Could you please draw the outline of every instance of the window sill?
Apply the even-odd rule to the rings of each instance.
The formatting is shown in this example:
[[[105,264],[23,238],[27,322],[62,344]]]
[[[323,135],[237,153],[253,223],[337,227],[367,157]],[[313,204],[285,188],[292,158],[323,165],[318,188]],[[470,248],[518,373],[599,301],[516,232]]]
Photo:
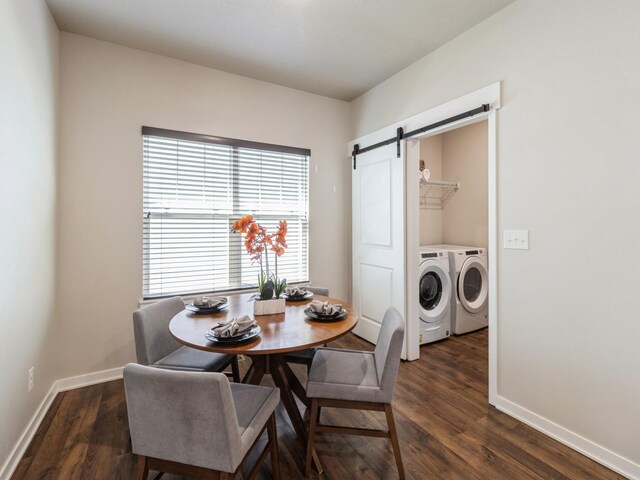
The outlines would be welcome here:
[[[232,290],[220,292],[214,292],[194,294],[184,295],[174,295],[177,296],[181,296],[185,303],[191,303],[196,297],[201,296],[225,296],[241,294],[253,293],[257,293],[257,288],[255,289],[248,289]],[[138,306],[139,308],[156,303],[158,301],[169,297],[162,297],[160,298],[139,299]],[[298,283],[295,283],[295,285],[306,286],[310,286],[310,282],[302,282]]]

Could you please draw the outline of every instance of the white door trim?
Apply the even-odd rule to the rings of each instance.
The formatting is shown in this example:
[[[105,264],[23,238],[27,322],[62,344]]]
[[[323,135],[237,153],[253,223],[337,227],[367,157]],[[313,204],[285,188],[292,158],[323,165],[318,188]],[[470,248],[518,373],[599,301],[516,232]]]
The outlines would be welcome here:
[[[364,147],[387,139],[401,126],[405,131],[410,131],[486,104],[491,106],[490,111],[428,132],[422,138],[438,134],[473,123],[486,120],[488,124],[488,237],[489,306],[489,403],[495,406],[498,389],[497,333],[498,313],[497,271],[498,243],[497,200],[497,135],[496,114],[501,105],[501,82],[496,82],[443,104],[429,109],[376,131],[350,141],[347,146],[347,154],[350,158],[354,143]],[[408,361],[419,359],[418,271],[419,239],[419,187],[412,159],[419,158],[419,136],[405,140],[406,163],[407,167],[406,175],[406,250],[406,327],[405,349]]]
[[[498,393],[498,278],[497,260],[499,254],[498,237],[497,196],[497,123],[496,110],[491,110],[488,114],[488,243],[488,265],[489,287],[488,327],[489,345],[488,373],[489,379],[488,389],[489,403],[495,406],[497,401]]]

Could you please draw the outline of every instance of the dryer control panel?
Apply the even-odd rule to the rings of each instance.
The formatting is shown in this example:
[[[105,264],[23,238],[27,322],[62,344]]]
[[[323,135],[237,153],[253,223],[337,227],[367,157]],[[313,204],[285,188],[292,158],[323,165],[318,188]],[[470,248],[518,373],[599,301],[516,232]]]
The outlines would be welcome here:
[[[431,252],[427,253],[420,253],[421,259],[434,258],[441,258],[445,256],[445,253],[443,252]]]

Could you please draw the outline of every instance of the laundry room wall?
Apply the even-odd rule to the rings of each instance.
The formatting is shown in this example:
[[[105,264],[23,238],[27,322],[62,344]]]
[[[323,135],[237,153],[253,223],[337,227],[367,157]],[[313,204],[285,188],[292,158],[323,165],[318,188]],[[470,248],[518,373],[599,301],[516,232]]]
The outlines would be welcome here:
[[[442,134],[441,138],[442,179],[449,181],[458,181],[462,186],[453,196],[442,211],[442,242],[446,244],[474,246],[488,248],[488,129],[486,120]]]
[[[502,107],[497,113],[497,224],[499,239],[504,229],[529,229],[530,250],[504,250],[500,241],[497,253],[498,277],[497,333],[498,399],[500,406],[631,477],[640,479],[640,411],[637,400],[640,396],[640,325],[635,301],[638,288],[638,252],[640,197],[638,193],[640,139],[636,112],[640,109],[640,3],[636,0],[518,0],[351,102],[350,114],[352,140],[462,96],[500,80],[502,84]],[[605,252],[607,261],[597,256]]]
[[[420,208],[420,245],[430,245],[442,243],[443,238],[442,234],[443,216],[442,210]],[[430,170],[432,180],[442,180],[442,135],[436,135],[420,140],[420,160],[424,160],[426,168]]]

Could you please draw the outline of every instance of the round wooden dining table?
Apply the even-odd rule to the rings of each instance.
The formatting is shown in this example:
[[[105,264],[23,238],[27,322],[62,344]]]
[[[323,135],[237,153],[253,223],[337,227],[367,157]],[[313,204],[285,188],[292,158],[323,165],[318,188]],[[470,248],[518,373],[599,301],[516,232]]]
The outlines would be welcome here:
[[[179,342],[190,347],[206,351],[229,354],[241,354],[251,357],[252,365],[243,379],[244,383],[259,385],[265,375],[270,374],[275,384],[280,390],[281,399],[299,439],[306,449],[307,428],[295,400],[294,395],[298,397],[308,409],[310,403],[304,388],[286,361],[286,354],[325,344],[337,339],[351,331],[356,325],[358,316],[351,306],[338,299],[316,295],[310,299],[298,302],[286,302],[285,312],[280,314],[253,316],[253,304],[255,293],[228,296],[230,306],[221,312],[214,314],[196,314],[184,309],[171,320],[169,327],[172,336]],[[262,330],[257,337],[241,343],[224,344],[211,342],[205,338],[205,333],[220,322],[247,314],[255,319]],[[334,304],[341,304],[347,312],[346,318],[336,321],[318,321],[308,318],[304,312],[312,300],[328,301]],[[319,460],[314,452],[314,461],[317,471],[322,471]]]

